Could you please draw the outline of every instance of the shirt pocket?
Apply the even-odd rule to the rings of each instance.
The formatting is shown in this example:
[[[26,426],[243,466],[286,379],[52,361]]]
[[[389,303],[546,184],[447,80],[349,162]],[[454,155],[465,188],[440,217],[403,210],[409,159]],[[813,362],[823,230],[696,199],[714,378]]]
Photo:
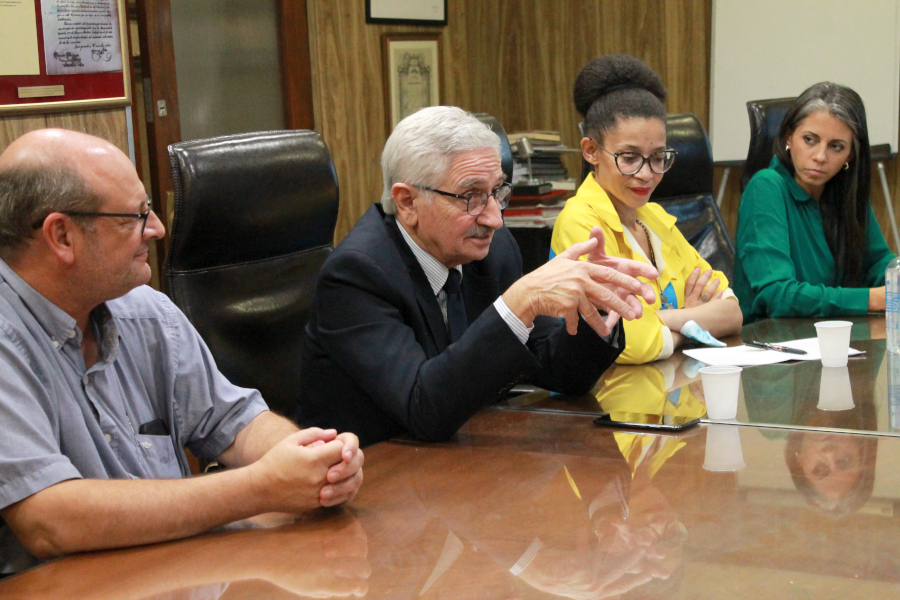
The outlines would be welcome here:
[[[183,475],[172,439],[167,435],[158,435],[136,434],[140,458],[145,464],[147,471],[151,473],[153,478],[168,479],[181,478]]]

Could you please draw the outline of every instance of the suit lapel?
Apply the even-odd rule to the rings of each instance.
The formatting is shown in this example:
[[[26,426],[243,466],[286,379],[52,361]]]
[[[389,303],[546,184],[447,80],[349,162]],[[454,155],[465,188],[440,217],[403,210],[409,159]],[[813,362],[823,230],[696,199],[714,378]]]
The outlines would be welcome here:
[[[384,215],[385,226],[391,239],[397,248],[415,285],[416,291],[416,301],[428,326],[432,338],[439,352],[443,351],[449,344],[449,337],[438,301],[424,272],[405,240],[399,232],[397,223],[392,215]]]

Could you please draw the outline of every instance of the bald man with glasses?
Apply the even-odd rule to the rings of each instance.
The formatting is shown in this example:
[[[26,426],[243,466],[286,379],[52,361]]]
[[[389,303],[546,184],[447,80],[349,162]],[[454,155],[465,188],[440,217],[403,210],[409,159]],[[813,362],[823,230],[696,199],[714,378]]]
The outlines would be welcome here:
[[[167,297],[149,288],[148,244],[166,234],[128,157],[105,140],[65,130],[41,130],[22,135],[0,155],[0,512],[0,574],[22,570],[44,558],[72,552],[145,544],[181,538],[263,512],[303,512],[352,500],[362,481],[363,456],[356,435],[312,428],[300,431],[293,423],[269,412],[258,391],[233,386],[217,369],[208,349],[184,315]],[[184,446],[201,458],[219,461],[231,469],[192,479]]]
[[[305,423],[355,432],[364,446],[405,433],[430,442],[450,438],[474,412],[498,400],[520,381],[567,393],[586,393],[624,347],[624,336],[618,317],[631,319],[642,314],[637,294],[652,301],[654,291],[635,277],[657,278],[656,270],[644,263],[604,256],[600,228],[589,238],[523,278],[520,250],[503,223],[501,211],[511,196],[501,168],[498,136],[476,118],[457,107],[429,107],[401,120],[387,141],[382,157],[384,186],[380,204],[370,208],[324,264],[318,282],[304,347],[297,419]]]

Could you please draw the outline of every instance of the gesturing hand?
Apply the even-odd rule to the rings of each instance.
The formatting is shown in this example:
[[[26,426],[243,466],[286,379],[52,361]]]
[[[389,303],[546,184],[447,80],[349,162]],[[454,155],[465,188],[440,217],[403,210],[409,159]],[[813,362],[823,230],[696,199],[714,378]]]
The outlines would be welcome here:
[[[508,307],[526,324],[530,324],[537,314],[565,318],[568,333],[576,334],[579,315],[600,335],[608,335],[621,314],[628,319],[638,318],[642,313],[642,305],[636,296],[642,296],[649,304],[654,301],[655,295],[651,287],[635,278],[641,276],[655,279],[658,275],[655,269],[641,262],[607,256],[602,248],[603,236],[600,227],[595,227],[587,241],[574,245],[538,269],[525,276],[511,286],[503,296]],[[606,320],[599,314],[598,307],[608,313]],[[577,260],[586,254],[589,261]]]

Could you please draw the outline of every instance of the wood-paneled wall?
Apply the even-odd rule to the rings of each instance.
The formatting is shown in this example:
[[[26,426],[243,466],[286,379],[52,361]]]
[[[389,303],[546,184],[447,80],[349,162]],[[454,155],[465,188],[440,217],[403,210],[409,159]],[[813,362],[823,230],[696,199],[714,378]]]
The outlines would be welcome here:
[[[340,240],[381,192],[380,155],[386,137],[381,38],[387,32],[438,32],[442,34],[444,81],[441,101],[475,112],[487,112],[497,117],[508,131],[528,129],[559,129],[566,143],[576,147],[578,117],[571,100],[572,84],[581,66],[597,55],[622,51],[638,56],[658,71],[669,89],[668,111],[694,111],[705,124],[708,117],[708,86],[711,9],[709,0],[607,0],[592,2],[581,0],[454,0],[448,3],[448,25],[444,28],[373,25],[365,24],[365,0],[312,0],[308,3],[316,122],[332,153],[340,180],[341,206],[335,240]],[[575,155],[568,158],[570,173],[580,173],[580,163]]]
[[[627,52],[644,60],[660,74],[669,91],[668,112],[692,111],[708,127],[711,33],[711,0],[458,0],[448,2],[448,25],[442,28],[374,25],[365,24],[365,0],[309,0],[308,7],[316,128],[325,137],[334,158],[341,186],[341,206],[335,237],[338,242],[381,193],[380,155],[386,136],[381,44],[382,33],[435,32],[442,34],[444,81],[442,103],[457,105],[473,112],[487,112],[497,117],[508,131],[531,129],[560,130],[566,143],[574,147],[578,142],[576,126],[579,118],[570,100],[574,78],[585,62],[602,53]],[[736,226],[741,169],[732,169],[721,211],[733,234]],[[872,203],[889,243],[893,247],[878,175],[872,184]],[[895,211],[900,215],[900,170],[894,160],[887,167]],[[579,159],[576,154],[566,158],[571,175],[580,173]],[[721,179],[723,169],[716,169],[716,187]]]
[[[100,137],[109,141],[128,154],[128,143],[126,113],[123,108],[89,111],[49,113],[8,117],[0,118],[0,153],[13,141],[26,132],[44,128],[57,127],[79,131]]]

